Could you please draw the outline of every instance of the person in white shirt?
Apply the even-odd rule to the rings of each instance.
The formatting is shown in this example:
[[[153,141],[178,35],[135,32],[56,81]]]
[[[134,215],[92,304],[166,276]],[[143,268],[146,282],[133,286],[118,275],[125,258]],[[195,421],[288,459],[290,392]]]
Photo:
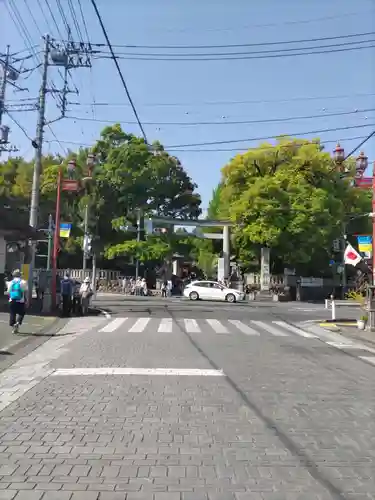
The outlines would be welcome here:
[[[93,293],[90,282],[90,278],[86,277],[84,281],[81,285],[79,292],[81,299],[82,314],[87,314],[90,300],[91,296],[92,297]]]
[[[26,311],[26,299],[28,290],[28,286],[26,281],[22,279],[21,271],[17,269],[12,272],[13,279],[8,282],[7,286],[9,298],[10,313],[9,320],[9,325],[13,328],[13,333],[17,333],[19,330],[19,328],[22,324]]]

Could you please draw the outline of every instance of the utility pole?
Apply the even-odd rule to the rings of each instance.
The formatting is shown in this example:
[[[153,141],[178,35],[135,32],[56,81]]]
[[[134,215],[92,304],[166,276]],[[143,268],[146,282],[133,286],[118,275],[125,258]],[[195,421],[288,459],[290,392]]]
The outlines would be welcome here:
[[[86,270],[87,265],[88,249],[88,245],[89,237],[88,230],[89,212],[89,208],[88,204],[86,204],[84,212],[84,234],[83,255],[83,262],[82,266],[84,273]]]
[[[49,56],[49,35],[46,35],[45,39],[44,58],[43,62],[42,79],[39,96],[38,117],[36,138],[35,143],[36,143],[35,160],[33,178],[31,198],[30,215],[30,219],[29,223],[31,227],[36,228],[38,223],[39,200],[40,192],[40,180],[42,169],[42,153],[45,118],[46,99],[47,87],[48,60]]]
[[[137,212],[137,242],[139,242],[143,239],[142,237],[142,233],[144,224],[143,213],[142,209],[140,207]],[[136,261],[136,271],[135,276],[136,280],[138,279],[139,275],[139,267],[140,263],[138,258]]]
[[[7,45],[6,55],[5,60],[5,62],[3,66],[3,74],[1,82],[0,95],[0,127],[2,124],[2,118],[5,108],[5,96],[7,81],[7,77],[9,65],[9,61],[10,47],[11,46]]]
[[[47,85],[48,62],[49,54],[49,35],[46,35],[45,39],[44,60],[43,58],[42,81],[39,95],[38,116],[36,138],[33,145],[36,148],[32,186],[29,224],[32,228],[37,229],[38,223],[40,188],[40,179],[42,171],[42,156],[43,140],[45,121],[45,116]],[[31,304],[33,288],[33,275],[35,264],[36,247],[35,242],[32,242],[31,249],[31,257],[29,271],[28,287],[29,293],[29,302]]]

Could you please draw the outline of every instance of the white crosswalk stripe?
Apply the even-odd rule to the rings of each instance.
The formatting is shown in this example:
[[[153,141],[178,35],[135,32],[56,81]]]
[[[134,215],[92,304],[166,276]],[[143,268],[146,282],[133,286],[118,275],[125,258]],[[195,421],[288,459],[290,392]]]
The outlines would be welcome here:
[[[265,337],[270,335],[274,337],[285,337],[297,335],[309,339],[324,338],[324,335],[318,335],[314,330],[309,332],[280,320],[280,321],[240,320],[230,319],[203,319],[184,318],[174,319],[170,317],[164,318],[142,317],[124,317],[113,319],[102,327],[99,331],[105,333],[121,332],[138,333],[146,332],[165,333],[176,333],[181,329],[190,334],[207,334],[211,333],[236,335],[241,334],[254,337]],[[99,324],[92,324],[91,329]],[[84,329],[89,330],[88,325]],[[327,340],[337,340],[335,339],[324,339]]]
[[[200,333],[201,331],[201,330],[196,320],[194,319],[185,319],[183,320],[185,329],[188,333]]]
[[[129,329],[129,332],[134,332],[139,333],[144,331],[144,330],[147,326],[150,320],[150,318],[146,318],[142,317],[138,319],[137,320],[133,326]]]
[[[229,333],[228,329],[218,320],[214,319],[206,319],[206,321],[216,333]]]
[[[238,320],[228,320],[230,324],[231,324],[235,326],[243,333],[247,335],[253,335],[258,336],[260,335],[259,331],[257,331]]]
[[[296,334],[305,338],[319,338],[315,335],[307,332],[299,328],[293,326],[283,321],[273,321],[272,323],[276,324]]]
[[[172,318],[163,318],[160,323],[158,330],[158,332],[163,333],[168,333],[172,332],[173,328],[173,325]]]
[[[264,322],[260,321],[253,320],[252,323],[270,333],[275,336],[278,336],[283,337],[288,336],[288,333],[284,332],[277,328],[271,325]]]
[[[123,325],[122,324],[129,318],[116,318],[101,329],[98,331],[103,332],[113,332]]]

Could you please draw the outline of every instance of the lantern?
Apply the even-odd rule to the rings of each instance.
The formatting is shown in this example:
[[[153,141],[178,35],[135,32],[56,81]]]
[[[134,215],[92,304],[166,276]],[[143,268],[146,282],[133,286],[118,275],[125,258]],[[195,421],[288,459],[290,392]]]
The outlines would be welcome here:
[[[334,160],[339,164],[343,162],[345,158],[345,154],[344,150],[345,149],[340,146],[340,143],[337,143],[335,150],[333,152],[334,156]]]
[[[368,158],[362,150],[356,160],[356,178],[361,178],[363,175],[368,165]]]
[[[77,160],[73,159],[69,161],[67,167],[68,174],[68,178],[71,180],[73,180],[75,176],[76,165],[76,161]]]
[[[92,177],[93,168],[95,164],[95,156],[93,153],[89,153],[87,157],[86,163],[89,177]]]

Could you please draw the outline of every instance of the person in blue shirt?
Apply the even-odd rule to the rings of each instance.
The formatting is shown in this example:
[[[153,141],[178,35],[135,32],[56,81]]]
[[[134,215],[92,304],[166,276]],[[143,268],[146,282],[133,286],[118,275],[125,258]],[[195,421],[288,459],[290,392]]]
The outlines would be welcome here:
[[[13,333],[18,333],[19,328],[22,324],[25,315],[27,302],[27,298],[28,286],[26,281],[22,279],[21,271],[17,269],[12,272],[13,279],[9,281],[7,286],[9,298],[10,315],[9,319],[9,323],[13,330]]]
[[[61,289],[62,305],[62,312],[64,317],[70,316],[72,305],[73,287],[73,283],[71,279],[70,278],[69,274],[66,274],[61,282],[61,286],[60,284]]]

